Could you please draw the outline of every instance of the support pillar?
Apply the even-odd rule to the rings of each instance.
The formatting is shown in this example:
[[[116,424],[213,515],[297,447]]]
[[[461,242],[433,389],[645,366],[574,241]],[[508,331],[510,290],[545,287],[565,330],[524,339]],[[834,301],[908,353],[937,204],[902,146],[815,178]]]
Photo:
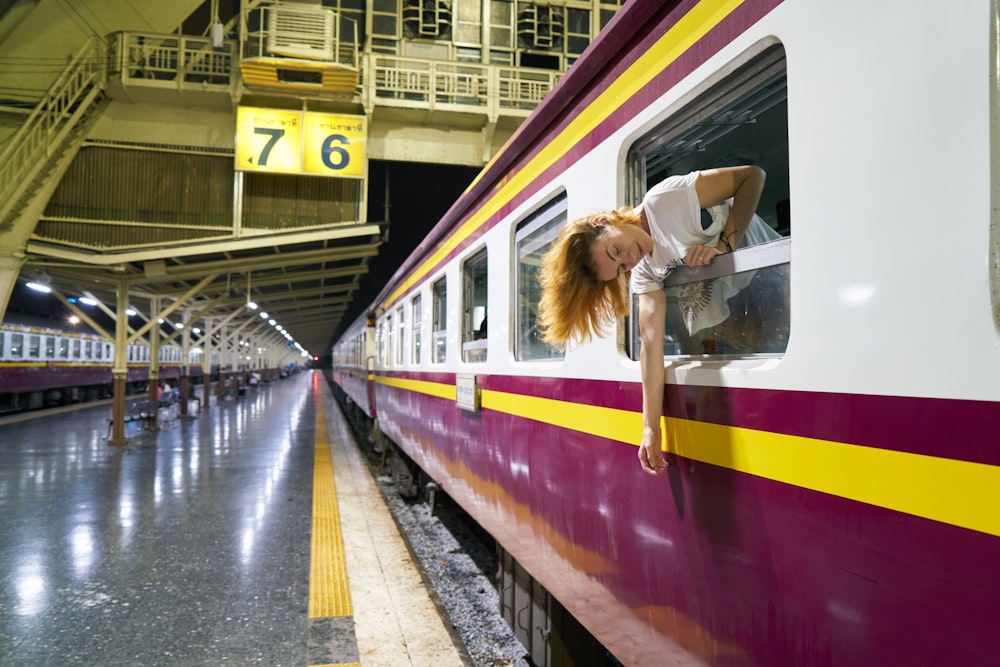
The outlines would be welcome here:
[[[120,280],[118,288],[115,327],[114,364],[112,369],[113,383],[112,434],[108,441],[108,445],[119,446],[127,444],[125,436],[125,401],[127,386],[127,346],[128,322],[127,318],[128,298],[127,282]]]
[[[185,310],[184,317],[185,327],[183,328],[181,338],[181,361],[179,382],[180,402],[180,413],[181,417],[188,417],[188,405],[190,386],[189,376],[190,370],[191,328],[189,325],[190,321],[190,313]]]
[[[188,372],[188,366],[186,363],[182,368],[182,374],[180,378],[180,398],[181,402],[180,409],[180,413],[182,417],[188,416],[188,400],[190,388],[190,384]]]
[[[203,387],[202,406],[204,411],[207,411],[210,405],[211,385],[211,363],[213,351],[212,336],[211,334],[213,322],[210,320],[206,320],[205,327],[205,334],[203,338],[202,371],[203,369]]]
[[[149,331],[148,393],[149,411],[147,419],[147,429],[154,432],[159,430],[157,421],[160,402],[159,357],[160,351],[160,328],[157,320],[160,308],[160,299],[155,297],[151,299],[150,307],[151,327]]]
[[[127,444],[125,436],[125,419],[126,373],[115,372],[113,375],[113,388],[112,421],[111,437],[108,440],[108,445],[119,446]]]

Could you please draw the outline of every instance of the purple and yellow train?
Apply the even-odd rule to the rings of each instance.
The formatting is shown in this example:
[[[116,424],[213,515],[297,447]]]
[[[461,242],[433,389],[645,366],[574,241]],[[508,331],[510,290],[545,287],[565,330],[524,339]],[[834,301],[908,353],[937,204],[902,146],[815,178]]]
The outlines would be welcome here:
[[[114,348],[110,342],[94,334],[34,324],[8,323],[0,324],[0,413],[21,411],[108,398],[112,395],[112,367],[114,359]],[[146,391],[149,380],[149,345],[139,342],[128,345],[126,356],[128,365],[127,387],[130,394]],[[177,386],[181,371],[182,349],[176,345],[163,345],[159,351],[159,380]],[[190,352],[189,375],[194,383],[202,382],[201,349]],[[210,374],[217,376],[218,364],[213,362]]]
[[[556,664],[579,648],[559,638],[555,601],[625,665],[882,666],[1000,665],[1000,113],[1000,4],[991,2],[756,0],[630,1],[385,286],[367,319],[356,321],[335,346],[333,379],[387,439],[489,531],[503,550],[502,603],[537,664]],[[637,461],[642,401],[636,316],[623,317],[605,336],[559,353],[538,340],[536,273],[543,253],[567,219],[639,202],[645,190],[667,176],[720,165],[760,165],[768,174],[758,213],[782,238],[721,257],[706,269],[673,271],[666,282],[664,444],[671,466],[660,478],[644,475]],[[746,285],[702,328],[690,327],[692,308],[711,307],[714,288],[740,273]]]

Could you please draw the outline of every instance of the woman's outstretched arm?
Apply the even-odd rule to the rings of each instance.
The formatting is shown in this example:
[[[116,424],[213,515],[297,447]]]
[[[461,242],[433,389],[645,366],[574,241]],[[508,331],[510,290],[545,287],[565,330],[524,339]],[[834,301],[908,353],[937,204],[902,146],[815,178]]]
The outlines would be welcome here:
[[[641,340],[640,359],[643,403],[642,407],[643,421],[642,440],[639,447],[639,457],[643,470],[656,476],[661,473],[668,467],[661,450],[661,424],[665,376],[663,356],[663,344],[665,332],[666,301],[664,291],[658,290],[638,295]]]

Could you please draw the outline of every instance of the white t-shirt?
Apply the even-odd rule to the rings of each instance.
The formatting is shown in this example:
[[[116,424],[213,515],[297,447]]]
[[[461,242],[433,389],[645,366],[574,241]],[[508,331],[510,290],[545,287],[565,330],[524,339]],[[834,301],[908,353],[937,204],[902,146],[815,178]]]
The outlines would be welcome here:
[[[716,245],[728,216],[728,206],[724,204],[707,209],[712,216],[712,222],[707,229],[702,229],[701,210],[695,185],[699,172],[695,171],[688,174],[668,177],[647,192],[642,202],[654,245],[652,252],[642,258],[632,270],[630,283],[632,292],[638,294],[647,293],[663,289],[663,281],[672,269],[683,265],[683,258],[692,245]]]
[[[731,200],[707,209],[711,217],[711,223],[703,230],[701,212],[695,185],[699,172],[695,171],[688,174],[669,177],[648,191],[642,202],[654,244],[653,251],[641,259],[631,272],[630,285],[632,293],[642,294],[664,289],[663,282],[672,269],[683,266],[683,259],[691,245],[715,246],[728,218]],[[717,324],[729,317],[728,299],[738,293],[750,283],[755,273],[751,271],[704,281],[697,281],[679,288],[677,298],[689,334]],[[739,247],[759,244],[781,237],[758,216],[754,215]]]

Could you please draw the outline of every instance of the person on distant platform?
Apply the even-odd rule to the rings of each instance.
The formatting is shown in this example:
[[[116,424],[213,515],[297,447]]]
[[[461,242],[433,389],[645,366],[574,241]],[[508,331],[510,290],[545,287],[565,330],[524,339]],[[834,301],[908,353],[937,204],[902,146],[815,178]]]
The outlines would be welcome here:
[[[665,373],[662,354],[665,331],[666,301],[662,283],[673,268],[682,266],[695,267],[708,265],[716,257],[744,245],[752,245],[780,237],[755,213],[767,175],[757,166],[735,166],[698,171],[666,178],[647,192],[640,206],[600,212],[571,222],[562,229],[552,247],[543,258],[539,278],[542,291],[538,314],[544,341],[559,348],[586,341],[604,331],[607,323],[625,315],[629,310],[628,284],[638,297],[641,342],[640,361],[643,402],[643,430],[638,456],[643,470],[656,476],[668,467],[661,450],[661,422]],[[722,289],[717,303],[692,315],[686,323],[693,332],[729,316]],[[743,288],[733,282],[729,289],[729,296]],[[703,224],[703,208],[710,217]]]

